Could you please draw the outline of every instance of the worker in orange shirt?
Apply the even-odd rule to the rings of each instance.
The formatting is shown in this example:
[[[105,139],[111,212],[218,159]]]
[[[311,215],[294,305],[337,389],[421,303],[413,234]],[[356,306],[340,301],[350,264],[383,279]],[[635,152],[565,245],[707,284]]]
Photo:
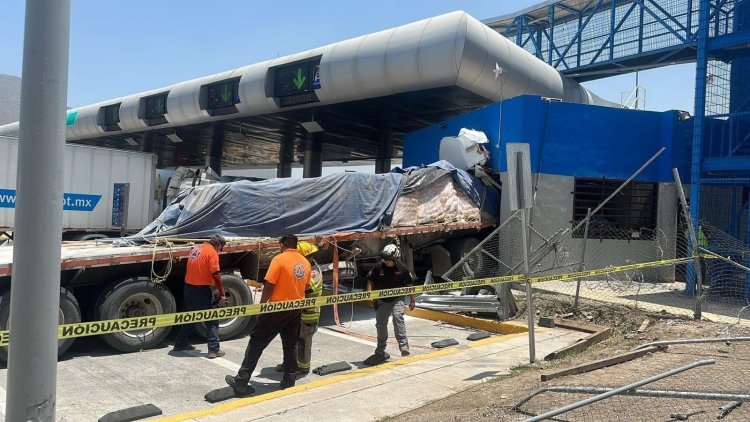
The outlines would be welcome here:
[[[215,285],[219,295],[218,307],[224,306],[226,302],[225,292],[221,280],[218,252],[222,251],[227,242],[222,235],[215,235],[210,237],[209,241],[193,248],[188,256],[183,299],[183,307],[185,311],[193,311],[204,310],[213,308],[213,295],[211,287]],[[205,321],[207,330],[208,358],[212,359],[226,355],[224,351],[220,350],[219,335],[219,320]],[[185,324],[180,326],[172,351],[195,350],[194,346],[189,344],[188,340],[194,329],[195,324]]]
[[[302,310],[294,309],[259,315],[256,326],[252,331],[242,364],[236,376],[228,375],[225,378],[226,383],[233,388],[236,395],[244,395],[254,393],[254,387],[247,385],[263,351],[277,335],[281,336],[283,352],[284,375],[280,384],[281,389],[292,387],[296,382],[297,364],[296,347],[300,326]],[[265,277],[261,303],[304,299],[306,286],[309,282],[311,274],[311,266],[307,259],[297,250],[298,238],[294,235],[284,235],[279,240],[281,253],[273,258]]]

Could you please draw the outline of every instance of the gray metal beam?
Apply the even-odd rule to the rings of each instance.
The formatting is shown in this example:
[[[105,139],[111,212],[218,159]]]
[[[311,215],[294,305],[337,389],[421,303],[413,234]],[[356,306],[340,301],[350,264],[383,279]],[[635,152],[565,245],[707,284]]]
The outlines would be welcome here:
[[[60,241],[62,233],[62,212],[65,138],[70,26],[70,0],[27,0],[26,7],[18,156],[17,197],[16,205],[10,314],[12,336],[9,349],[6,407],[6,420],[11,421],[55,421],[60,281]]]

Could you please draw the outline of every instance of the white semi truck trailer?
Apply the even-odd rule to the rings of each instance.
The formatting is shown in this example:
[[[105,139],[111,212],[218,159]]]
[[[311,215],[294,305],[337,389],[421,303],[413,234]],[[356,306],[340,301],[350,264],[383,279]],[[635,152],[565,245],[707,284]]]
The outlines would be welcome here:
[[[118,236],[124,232],[136,232],[152,221],[158,209],[161,193],[157,191],[156,154],[126,151],[72,144],[67,144],[65,150],[65,162],[63,216],[63,240],[87,240],[106,237]],[[0,136],[0,232],[13,232],[15,208],[18,138]]]

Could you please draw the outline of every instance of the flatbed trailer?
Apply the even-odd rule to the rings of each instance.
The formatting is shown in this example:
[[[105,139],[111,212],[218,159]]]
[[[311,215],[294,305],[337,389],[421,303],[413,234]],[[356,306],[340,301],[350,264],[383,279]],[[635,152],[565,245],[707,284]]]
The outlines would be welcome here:
[[[180,304],[185,270],[185,259],[194,245],[206,239],[154,238],[152,243],[139,245],[99,240],[91,241],[63,242],[61,247],[60,298],[60,323],[117,319],[177,312]],[[430,245],[452,242],[462,245],[465,254],[477,242],[473,236],[493,224],[487,222],[438,224],[403,227],[364,233],[350,232],[304,238],[318,244],[328,244],[346,251],[354,249],[353,244],[367,242],[380,245],[397,238],[411,259],[411,251]],[[265,262],[278,250],[278,239],[266,237],[227,237],[228,243],[220,254],[223,284],[228,295],[228,306],[253,304],[253,297],[246,281],[262,279]],[[169,334],[171,326],[152,329],[131,331],[104,335],[103,340],[117,351],[132,352],[159,346]],[[8,330],[13,251],[13,246],[0,246],[0,330]],[[220,321],[220,338],[225,339],[242,334],[250,318],[238,317]],[[320,259],[332,261],[330,268],[339,268],[336,255],[330,249],[321,251]],[[59,353],[64,353],[75,339],[60,340]],[[7,357],[7,348],[0,347],[0,360]],[[205,327],[199,323],[197,332],[205,337]]]

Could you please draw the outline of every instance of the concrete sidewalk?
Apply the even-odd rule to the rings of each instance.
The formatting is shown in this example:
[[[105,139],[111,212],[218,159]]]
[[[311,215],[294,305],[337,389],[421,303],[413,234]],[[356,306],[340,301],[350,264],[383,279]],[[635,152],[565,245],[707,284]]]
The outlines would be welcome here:
[[[202,409],[157,419],[161,421],[260,421],[355,420],[359,421],[376,420],[390,416],[394,416],[463,390],[496,376],[510,372],[510,368],[528,362],[528,334],[522,333],[490,338],[459,346],[392,360],[379,366],[357,369],[341,374],[331,375],[284,390],[279,390],[253,397],[237,399]],[[547,354],[583,338],[587,334],[567,330],[538,328],[536,335],[537,359],[541,359]]]

